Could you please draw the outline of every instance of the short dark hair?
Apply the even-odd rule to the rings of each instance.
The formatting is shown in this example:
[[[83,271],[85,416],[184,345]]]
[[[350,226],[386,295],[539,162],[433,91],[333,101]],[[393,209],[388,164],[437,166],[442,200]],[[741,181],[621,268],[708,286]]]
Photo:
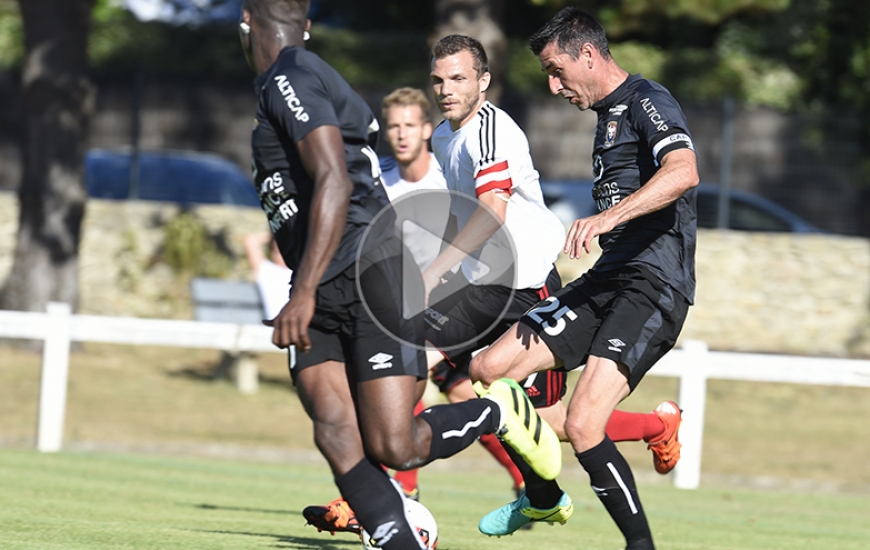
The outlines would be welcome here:
[[[467,51],[471,54],[474,61],[474,68],[478,78],[490,71],[487,55],[481,43],[477,40],[471,37],[457,34],[452,34],[442,38],[432,47],[432,61],[445,58],[463,51]]]
[[[310,6],[310,0],[243,0],[242,8],[251,12],[252,17],[281,25],[289,25],[298,27],[304,30],[305,23]]]
[[[581,48],[585,43],[589,43],[598,50],[603,58],[610,59],[611,55],[603,26],[590,14],[582,9],[569,7],[563,9],[529,38],[529,47],[537,57],[549,44],[555,42],[561,51],[567,53],[571,59],[575,60],[579,58]]]

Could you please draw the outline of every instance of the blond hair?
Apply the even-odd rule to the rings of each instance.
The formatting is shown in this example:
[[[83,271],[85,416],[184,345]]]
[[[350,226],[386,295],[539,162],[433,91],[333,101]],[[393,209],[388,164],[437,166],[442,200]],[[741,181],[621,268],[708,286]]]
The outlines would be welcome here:
[[[430,103],[422,90],[416,88],[406,87],[402,87],[393,91],[384,98],[382,104],[382,115],[385,120],[390,107],[397,106],[404,107],[416,105],[420,107],[423,115],[424,122],[430,122],[430,117],[429,113],[430,107]]]

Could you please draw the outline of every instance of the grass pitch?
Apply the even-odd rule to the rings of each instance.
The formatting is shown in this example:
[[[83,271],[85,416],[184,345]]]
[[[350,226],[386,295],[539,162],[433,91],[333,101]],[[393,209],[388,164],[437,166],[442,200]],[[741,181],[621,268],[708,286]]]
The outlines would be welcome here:
[[[359,541],[348,535],[329,536],[304,525],[303,506],[330,501],[337,493],[324,462],[312,445],[310,423],[289,383],[283,356],[262,354],[260,392],[242,396],[228,381],[211,379],[218,352],[130,346],[88,345],[72,354],[64,445],[66,449],[119,449],[125,452],[69,452],[47,455],[30,451],[35,437],[40,355],[0,345],[0,549],[66,550],[71,549],[360,549]],[[711,381],[708,386],[701,490],[680,492],[654,473],[644,444],[619,444],[638,478],[642,499],[660,550],[870,549],[870,389]],[[441,550],[536,549],[613,550],[623,548],[622,538],[589,488],[585,475],[566,446],[561,483],[575,501],[575,516],[564,526],[540,526],[509,538],[489,539],[476,532],[478,517],[512,499],[508,477],[477,444],[454,458],[428,466],[419,473],[423,501],[439,520]],[[649,376],[622,408],[643,412],[676,395],[676,380]],[[746,488],[757,482],[787,491],[757,491]]]
[[[261,464],[229,461],[97,453],[65,453],[46,455],[31,451],[1,450],[0,459],[0,547],[7,550],[246,549],[346,550],[361,547],[359,539],[345,533],[332,536],[305,526],[300,511],[306,505],[330,500],[336,492],[327,468],[308,464]],[[685,492],[664,486],[641,486],[641,494],[660,550],[754,550],[789,549],[864,550],[870,546],[870,502],[866,497],[837,495],[824,496],[741,490],[704,489]],[[575,516],[565,526],[536,525],[534,529],[499,539],[483,537],[476,530],[478,517],[511,498],[503,477],[495,473],[448,473],[440,468],[420,472],[423,500],[437,518],[440,530],[439,550],[518,549],[622,549],[621,536],[586,484],[570,479],[562,485],[575,497]]]

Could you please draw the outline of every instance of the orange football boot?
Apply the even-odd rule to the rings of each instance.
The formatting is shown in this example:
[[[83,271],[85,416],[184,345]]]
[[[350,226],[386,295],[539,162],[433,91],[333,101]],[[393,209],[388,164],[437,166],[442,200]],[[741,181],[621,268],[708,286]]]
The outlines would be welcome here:
[[[346,501],[341,497],[324,506],[308,506],[303,511],[303,515],[309,525],[312,525],[317,528],[318,532],[327,531],[334,535],[337,532],[348,532],[361,535],[361,526],[357,520],[354,512]]]
[[[648,449],[652,451],[655,470],[661,474],[667,474],[675,467],[680,458],[681,444],[678,439],[678,433],[681,420],[681,410],[674,401],[665,401],[657,406],[654,412],[664,424],[664,431],[658,436],[647,441]]]

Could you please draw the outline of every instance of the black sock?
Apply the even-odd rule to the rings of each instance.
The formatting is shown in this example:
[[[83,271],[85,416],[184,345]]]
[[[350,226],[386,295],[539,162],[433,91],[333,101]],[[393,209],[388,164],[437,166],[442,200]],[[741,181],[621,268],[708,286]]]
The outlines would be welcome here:
[[[432,440],[427,463],[437,459],[450,457],[467,447],[477,440],[480,435],[494,432],[498,427],[500,416],[498,405],[488,399],[472,399],[464,402],[435,406],[427,409],[417,416],[429,424],[432,430]]]
[[[543,509],[549,509],[555,507],[558,503],[562,496],[563,491],[555,480],[546,480],[540,477],[525,461],[514,449],[505,443],[501,442],[503,447],[506,451],[522,475],[525,483],[525,493],[533,507]]]
[[[604,440],[596,446],[576,455],[580,463],[589,474],[591,486],[627,540],[627,550],[653,550],[654,546],[649,526],[639,499],[632,473],[629,466],[610,438],[606,436]]]
[[[404,500],[381,467],[367,459],[363,459],[347,473],[339,477],[335,481],[343,497],[353,510],[358,521],[377,542],[379,547],[388,550],[425,549],[415,530],[409,524],[405,514]]]

